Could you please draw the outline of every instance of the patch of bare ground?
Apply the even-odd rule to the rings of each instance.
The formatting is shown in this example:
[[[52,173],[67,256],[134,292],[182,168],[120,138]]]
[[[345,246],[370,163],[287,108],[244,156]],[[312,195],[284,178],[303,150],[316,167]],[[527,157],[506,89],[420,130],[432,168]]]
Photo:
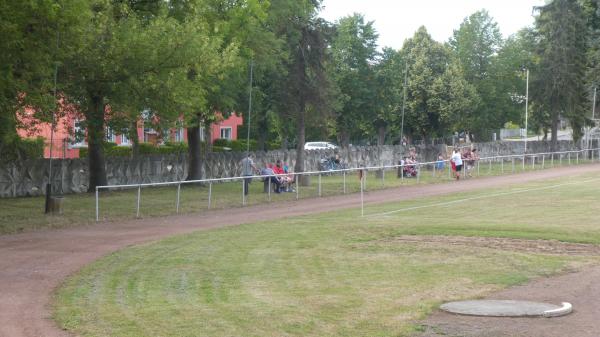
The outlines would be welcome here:
[[[529,317],[520,318],[461,316],[437,310],[427,318],[419,323],[423,328],[423,332],[416,333],[411,337],[567,337],[600,337],[600,308],[597,303],[600,298],[600,266],[588,266],[584,270],[574,271],[550,278],[541,278],[527,284],[489,294],[485,299],[512,300],[520,300],[551,303],[559,305],[563,302],[572,303],[574,310],[572,314],[552,319]],[[389,242],[438,244],[444,246],[453,245],[497,249],[518,252],[578,256],[600,256],[600,246],[591,244],[566,243],[554,240],[530,240],[492,237],[434,236],[411,236],[407,235],[388,239]]]
[[[428,243],[433,244],[462,246],[486,248],[517,252],[580,256],[600,256],[600,246],[592,244],[571,243],[554,240],[534,240],[507,238],[491,237],[476,237],[454,236],[426,236],[405,235],[385,240],[389,242],[408,243]]]

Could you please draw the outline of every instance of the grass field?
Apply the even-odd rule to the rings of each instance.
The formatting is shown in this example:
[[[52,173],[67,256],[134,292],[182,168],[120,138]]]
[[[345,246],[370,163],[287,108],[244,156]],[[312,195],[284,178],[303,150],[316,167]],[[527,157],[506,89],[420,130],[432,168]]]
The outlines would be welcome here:
[[[0,234],[9,234],[45,228],[55,228],[93,223],[95,219],[95,200],[93,194],[66,195],[64,216],[48,216],[43,214],[44,197],[2,199],[0,203]],[[137,189],[106,192],[101,193],[99,205],[101,220],[106,221],[122,220],[135,218],[137,205]],[[149,217],[176,214],[177,186],[169,187],[145,188],[141,190],[140,217]],[[517,173],[525,171],[538,170],[542,168],[542,158],[537,158],[535,163],[529,159],[524,166],[520,159],[491,162],[482,161],[471,171],[474,178],[478,177]],[[241,182],[213,184],[212,189],[211,208],[219,208],[242,207]],[[180,197],[180,213],[205,212],[208,208],[208,186],[196,186],[182,186]],[[366,186],[368,190],[373,190],[417,184],[416,178],[398,179],[395,170],[386,170],[383,179],[373,171],[368,173]],[[247,205],[295,199],[296,193],[273,194],[269,197],[263,190],[263,182],[255,181],[251,185]],[[321,196],[340,195],[344,193],[344,177],[340,175],[326,175],[321,177]],[[450,179],[447,168],[442,172],[433,170],[430,166],[422,170],[418,183],[426,184],[446,182]],[[313,176],[310,186],[300,186],[299,198],[319,197],[318,176]],[[544,168],[587,163],[587,161],[573,157],[570,163],[567,157],[561,160],[557,156],[553,162],[548,156],[544,161]],[[360,191],[360,183],[356,172],[346,175],[346,193],[354,193]]]
[[[521,239],[554,239],[569,242],[600,244],[599,195],[600,177],[585,175],[492,190],[488,190],[367,207],[365,218],[360,218],[360,210],[348,210],[212,230],[168,239],[154,244],[130,248],[110,255],[85,268],[66,282],[56,295],[55,318],[64,328],[83,336],[405,336],[420,328],[415,322],[426,315],[442,301],[476,297],[497,289],[525,282],[533,277],[550,275],[575,266],[600,262],[597,257],[548,254],[426,242],[403,242],[396,239],[406,235],[437,235],[516,238]]]

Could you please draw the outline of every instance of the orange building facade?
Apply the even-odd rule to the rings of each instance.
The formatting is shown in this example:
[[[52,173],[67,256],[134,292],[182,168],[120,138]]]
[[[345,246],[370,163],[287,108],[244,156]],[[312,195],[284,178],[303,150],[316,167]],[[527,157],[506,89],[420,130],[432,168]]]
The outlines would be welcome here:
[[[53,137],[51,134],[51,125],[48,123],[35,123],[35,127],[27,128],[30,130],[18,129],[19,136],[23,138],[34,138],[41,137],[45,139],[44,158],[79,158],[79,149],[88,147],[85,138],[85,131],[81,126],[81,120],[74,114],[66,114],[57,120]],[[137,135],[139,143],[151,143],[157,145],[166,142],[182,142],[187,143],[187,129],[182,127],[180,128],[172,128],[166,132],[160,133],[140,122],[137,129]],[[222,138],[232,140],[237,140],[238,136],[238,127],[243,124],[243,118],[235,113],[232,113],[228,118],[224,118],[218,113],[218,122],[212,124],[210,139],[211,143],[218,139]],[[132,142],[127,135],[118,134],[108,128],[105,130],[106,136],[106,141],[115,143],[119,146],[131,146]],[[27,121],[27,113],[22,121],[23,124],[32,125],[32,121]],[[204,128],[201,128],[201,140],[205,142]]]

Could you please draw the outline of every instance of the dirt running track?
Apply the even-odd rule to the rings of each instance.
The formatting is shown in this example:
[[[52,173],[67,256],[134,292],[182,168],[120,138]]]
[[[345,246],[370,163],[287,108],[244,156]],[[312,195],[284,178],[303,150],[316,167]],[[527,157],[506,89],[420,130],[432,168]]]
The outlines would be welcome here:
[[[0,237],[0,337],[49,337],[70,336],[70,334],[58,328],[52,320],[50,307],[52,292],[67,277],[89,263],[109,253],[124,247],[160,239],[171,235],[230,225],[282,218],[281,206],[275,208],[265,205],[252,207],[222,210],[202,214],[165,217],[118,223],[102,223],[94,225],[56,230],[47,230]],[[600,270],[593,270],[574,276],[564,276],[557,286],[568,289],[563,300],[572,300],[577,311],[573,316],[554,321],[551,329],[542,329],[549,320],[527,320],[519,326],[532,333],[515,334],[519,336],[600,336],[600,314],[596,305],[600,297]],[[378,203],[404,200],[419,197],[448,194],[454,192],[504,186],[544,179],[563,177],[572,174],[600,172],[600,165],[586,165],[531,172],[522,174],[469,180],[444,184],[404,187],[365,194],[365,203]],[[347,195],[336,197],[303,200],[286,204],[286,216],[290,217],[337,209],[358,207],[360,195]],[[448,328],[459,337],[461,328],[473,324],[480,327],[487,321],[471,320],[462,320],[462,325]],[[544,282],[533,285],[541,290],[536,293],[543,300],[556,291],[548,289]],[[589,333],[584,334],[562,333],[575,324],[582,324]],[[511,329],[504,324],[493,323],[497,329],[483,329],[479,331],[494,331],[501,333],[502,328]],[[571,297],[582,296],[581,303]],[[535,331],[545,331],[536,335]]]

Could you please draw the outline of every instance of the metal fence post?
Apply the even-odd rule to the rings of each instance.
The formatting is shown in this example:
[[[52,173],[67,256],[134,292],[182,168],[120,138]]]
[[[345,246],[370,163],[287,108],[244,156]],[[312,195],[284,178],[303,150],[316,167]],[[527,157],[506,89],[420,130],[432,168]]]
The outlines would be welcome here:
[[[246,204],[246,197],[245,179],[247,178],[243,178],[242,181],[242,206],[245,206]]]
[[[176,211],[177,215],[179,213],[180,203],[180,195],[181,187],[181,183],[178,184],[177,193],[177,198],[176,207]]]
[[[525,155],[523,155],[522,162],[522,171],[525,171]]]
[[[271,181],[271,177],[267,177],[266,179],[268,179],[268,201],[271,202],[271,192],[272,188]]]
[[[140,216],[140,210],[141,192],[141,185],[138,185],[137,198],[136,216],[136,218],[139,218]]]
[[[212,195],[212,182],[210,182],[209,185],[208,203],[208,209],[211,209]]]
[[[452,166],[450,159],[448,162],[448,179],[452,179],[451,170],[451,164]]]
[[[535,170],[535,163],[536,157],[534,156],[532,156],[532,170]]]
[[[571,152],[568,152],[568,165],[571,165]]]
[[[477,175],[479,178],[480,174],[480,162],[481,161],[477,160]]]
[[[385,170],[383,166],[381,168],[381,177],[382,187],[385,187]]]
[[[551,156],[551,167],[554,168],[554,153],[552,153]]]
[[[361,216],[365,217],[364,216],[364,187],[365,175],[363,171],[360,172],[362,172],[361,177],[361,192],[360,190],[361,196]]]
[[[319,172],[318,183],[318,196],[321,197],[322,195],[322,181],[321,183],[322,178],[322,174],[320,173]]]
[[[545,154],[543,154],[542,157],[542,169],[545,169]]]
[[[577,152],[576,155],[576,164],[579,165],[579,152]]]
[[[346,194],[346,171],[344,171],[343,174],[343,194]]]
[[[421,163],[417,164],[417,184],[421,183],[420,182],[421,168],[421,164],[419,164]]]
[[[299,175],[297,174],[295,175],[296,193],[296,200],[299,200],[300,185],[299,182]]]
[[[96,222],[100,221],[99,220],[99,197],[98,186],[96,186],[95,193],[95,199],[96,217]]]
[[[562,166],[562,160],[563,154],[561,153],[559,153],[559,166]]]
[[[492,173],[492,159],[489,159],[489,164],[488,175],[491,175]]]

